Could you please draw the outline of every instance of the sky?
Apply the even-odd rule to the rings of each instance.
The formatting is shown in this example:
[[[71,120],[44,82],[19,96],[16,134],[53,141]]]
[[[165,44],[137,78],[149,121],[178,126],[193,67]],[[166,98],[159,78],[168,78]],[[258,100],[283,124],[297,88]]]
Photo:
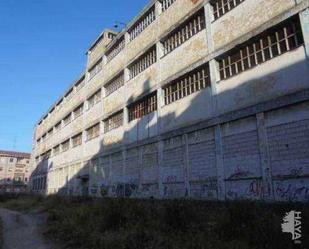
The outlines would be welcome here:
[[[116,21],[127,23],[146,5],[149,0],[135,0],[131,1],[119,0],[108,1],[104,0],[0,0],[0,150],[13,150],[30,152],[32,147],[33,130],[36,123],[54,102],[62,95],[69,85],[81,75],[86,65],[86,57],[85,53],[92,43],[105,28],[112,28]]]

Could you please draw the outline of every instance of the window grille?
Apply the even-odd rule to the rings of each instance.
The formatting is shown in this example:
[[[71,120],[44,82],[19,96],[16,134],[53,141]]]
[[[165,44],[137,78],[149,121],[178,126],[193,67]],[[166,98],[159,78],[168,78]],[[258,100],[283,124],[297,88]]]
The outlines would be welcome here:
[[[123,122],[123,111],[120,112],[110,117],[106,120],[104,122],[104,132],[106,133],[121,126],[122,126]]]
[[[195,70],[191,72],[190,72],[178,79],[173,82],[163,89],[164,91],[164,95],[165,105],[167,105],[200,90],[210,85],[209,68],[209,66],[210,65],[206,64]]]
[[[102,70],[102,65],[103,63],[102,58],[89,70],[90,78],[91,79],[96,75]]]
[[[72,143],[73,147],[76,147],[82,144],[82,133],[81,133],[77,135],[72,138]]]
[[[169,8],[176,0],[163,0],[162,3],[162,10],[163,12]]]
[[[106,53],[107,61],[108,62],[110,61],[115,57],[124,49],[125,45],[125,40],[123,35]]]
[[[255,67],[255,66],[280,55],[286,52],[296,48],[303,44],[303,39],[299,22],[293,19],[286,22],[275,28],[270,29],[263,34],[251,40],[246,44],[236,51],[229,54],[225,56],[219,60],[219,64],[220,76],[221,80],[229,78],[241,72],[249,69]]]
[[[82,115],[83,113],[83,109],[84,105],[82,104],[76,108],[73,112],[74,116],[74,120],[75,119]]]
[[[130,30],[129,33],[130,37],[130,41],[134,40],[137,36],[145,30],[155,19],[155,6],[153,6],[149,11],[136,22]]]
[[[157,110],[157,97],[156,92],[152,94],[134,104],[129,107],[129,121],[131,121],[139,118]]]
[[[62,152],[68,151],[70,146],[70,140],[68,140],[66,141],[61,144]]]
[[[88,104],[88,109],[89,109],[99,102],[100,102],[101,98],[101,89],[100,89],[87,100]]]
[[[86,130],[87,138],[87,140],[90,140],[95,138],[99,136],[100,134],[100,123],[97,124]]]
[[[183,24],[181,25],[177,28],[163,40],[164,51],[164,55],[168,54],[169,53],[178,47],[193,36],[202,30],[205,29],[205,17],[204,10],[201,10],[187,21]]]
[[[130,75],[130,79],[132,79],[133,78],[146,69],[156,62],[157,58],[156,53],[156,47],[154,46],[139,58],[135,61],[129,66]]]
[[[108,83],[104,86],[106,91],[106,96],[110,95],[111,94],[120,88],[124,85],[124,72],[122,72],[122,73],[118,75]]]
[[[237,6],[241,3],[245,1],[246,0],[215,0],[213,4],[213,11],[215,20],[219,18]]]
[[[63,120],[64,126],[68,125],[71,121],[71,113],[67,115]]]

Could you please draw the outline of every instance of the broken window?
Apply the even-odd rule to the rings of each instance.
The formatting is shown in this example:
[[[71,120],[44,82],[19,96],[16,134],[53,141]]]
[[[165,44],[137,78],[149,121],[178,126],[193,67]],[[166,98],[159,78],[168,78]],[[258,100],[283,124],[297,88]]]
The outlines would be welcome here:
[[[72,138],[72,143],[73,147],[76,147],[82,144],[82,133],[81,133],[77,135]]]
[[[97,124],[86,130],[87,140],[88,141],[97,137],[100,135],[100,123]]]
[[[107,62],[111,61],[111,60],[123,50],[125,46],[125,39],[123,35],[106,53]]]
[[[118,89],[124,85],[124,72],[122,72],[104,86],[106,91],[106,96],[107,96],[114,92]]]
[[[222,16],[234,8],[241,3],[245,1],[246,0],[214,0],[212,4],[213,6],[213,11],[215,20]]]
[[[135,61],[129,66],[130,75],[130,79],[132,79],[133,78],[146,69],[154,63],[155,63],[157,59],[156,52],[156,46],[154,46],[150,49],[139,58]]]
[[[133,104],[128,108],[129,114],[129,121],[131,121],[139,118],[157,110],[157,95],[155,91],[154,93]]]
[[[162,0],[162,12],[163,12],[171,6],[176,0]]]
[[[288,20],[274,28],[268,30],[262,34],[252,39],[245,44],[241,46],[238,50],[234,50],[218,60],[219,64],[220,75],[220,79],[226,79],[238,74],[239,73],[254,67],[282,54],[293,49],[294,49],[303,44],[303,39],[300,24],[296,17]]]
[[[106,120],[104,122],[104,132],[106,133],[121,126],[122,126],[123,122],[123,111],[122,111],[113,115]]]
[[[102,70],[102,66],[103,62],[102,58],[93,66],[92,67],[89,71],[90,77],[89,75],[90,79],[91,79]]]
[[[129,31],[130,39],[131,42],[133,40],[154,21],[156,17],[155,16],[155,6],[154,6],[148,10],[132,27]]]
[[[162,41],[164,48],[164,55],[169,53],[178,47],[193,36],[205,28],[205,18],[204,11],[203,9],[197,13],[184,23],[178,27]]]
[[[206,64],[190,72],[176,80],[163,89],[164,91],[164,95],[165,105],[167,105],[200,90],[210,85],[209,68],[209,66],[210,65]]]

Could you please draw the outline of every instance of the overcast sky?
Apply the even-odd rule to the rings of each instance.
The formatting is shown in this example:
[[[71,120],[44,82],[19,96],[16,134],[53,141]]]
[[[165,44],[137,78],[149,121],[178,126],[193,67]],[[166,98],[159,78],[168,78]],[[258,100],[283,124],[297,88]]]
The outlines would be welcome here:
[[[86,65],[86,58],[85,53],[91,44],[105,28],[111,28],[116,20],[127,23],[144,7],[149,0],[135,0],[131,1],[117,0],[108,1],[104,0],[0,0],[0,114],[0,150],[14,150],[30,152],[32,145],[33,127],[38,120],[61,95],[68,86],[82,73]]]

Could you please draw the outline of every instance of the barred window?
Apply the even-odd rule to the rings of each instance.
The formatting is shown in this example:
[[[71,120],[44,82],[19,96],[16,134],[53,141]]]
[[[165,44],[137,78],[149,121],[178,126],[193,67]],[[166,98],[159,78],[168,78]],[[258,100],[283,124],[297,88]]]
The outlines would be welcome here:
[[[90,78],[91,79],[102,70],[102,65],[103,63],[102,58],[89,70]]]
[[[87,100],[88,104],[88,109],[89,109],[99,102],[100,102],[101,98],[101,89],[100,89]]]
[[[164,51],[164,55],[168,54],[169,53],[178,47],[193,36],[205,28],[205,19],[204,10],[200,11],[183,24],[181,25],[177,28],[163,40]]]
[[[70,146],[70,140],[66,140],[68,141],[63,142],[61,145],[62,152],[68,151]]]
[[[85,76],[83,76],[75,85],[77,91],[81,89],[85,84]]]
[[[276,27],[270,29],[263,34],[250,40],[247,44],[242,46],[238,51],[230,53],[219,60],[219,64],[220,76],[221,80],[229,78],[239,73],[280,55],[286,52],[296,48],[303,44],[303,39],[299,22],[299,20],[292,18]]]
[[[63,120],[63,122],[64,126],[68,125],[71,121],[71,115],[72,117],[71,113],[67,115]]]
[[[58,155],[60,152],[60,145],[58,145],[53,148],[53,153],[54,155]]]
[[[114,78],[104,86],[106,91],[106,96],[107,96],[114,92],[118,89],[122,87],[124,84],[124,72],[121,73]]]
[[[97,137],[100,135],[100,123],[97,124],[86,130],[87,139],[88,141]]]
[[[156,48],[155,46],[148,50],[148,51],[135,61],[129,66],[130,75],[130,79],[132,79],[133,78],[146,69],[154,63],[155,63],[157,59],[156,52]]]
[[[153,6],[149,11],[136,22],[130,30],[129,33],[130,37],[130,41],[134,40],[134,39],[154,21],[156,17],[155,16],[155,6]]]
[[[106,120],[104,122],[104,132],[106,133],[123,125],[123,111],[122,111],[113,115]]]
[[[155,91],[154,93],[135,103],[129,107],[129,121],[131,121],[139,118],[157,110],[157,95]]]
[[[176,0],[163,0],[162,3],[162,10],[163,12],[171,6]]]
[[[215,0],[213,3],[213,11],[215,20],[222,16],[234,8],[241,3],[245,1],[246,0]]]
[[[73,147],[76,147],[82,144],[82,133],[81,133],[77,135],[72,138],[72,143]]]
[[[82,104],[76,108],[73,112],[74,116],[74,120],[75,119],[82,115],[84,106],[84,104]]]
[[[116,56],[124,49],[125,45],[125,39],[123,35],[106,53],[107,61],[108,62],[110,61]]]
[[[190,72],[178,79],[173,82],[163,89],[164,91],[164,95],[165,105],[167,105],[200,90],[210,85],[209,68],[209,66],[210,65],[206,64]]]

